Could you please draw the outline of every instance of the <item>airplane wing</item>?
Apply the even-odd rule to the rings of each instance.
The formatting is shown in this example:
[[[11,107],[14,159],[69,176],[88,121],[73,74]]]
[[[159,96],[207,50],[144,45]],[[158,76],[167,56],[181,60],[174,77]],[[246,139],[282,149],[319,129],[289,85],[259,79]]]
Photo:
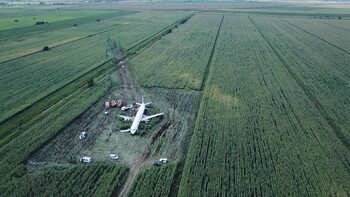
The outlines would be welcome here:
[[[125,132],[129,132],[130,130],[131,129],[128,129],[124,130],[120,130],[120,132],[124,133]]]
[[[131,121],[129,120],[133,121],[134,119],[134,117],[125,116],[121,115],[117,115],[120,117],[124,119],[124,121]]]
[[[157,114],[149,116],[142,116],[144,117],[140,120],[143,121],[148,121],[150,119],[164,114],[165,113],[160,113],[158,114]]]

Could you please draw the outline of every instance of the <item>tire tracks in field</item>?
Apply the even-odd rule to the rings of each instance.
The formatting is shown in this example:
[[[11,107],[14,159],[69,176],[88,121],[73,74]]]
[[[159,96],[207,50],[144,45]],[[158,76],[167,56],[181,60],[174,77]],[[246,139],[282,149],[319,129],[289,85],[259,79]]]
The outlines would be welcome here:
[[[350,52],[345,49],[343,49],[343,48],[336,45],[318,36],[300,27],[292,23],[285,20],[286,19],[278,18],[279,19],[292,26],[312,36],[319,39],[320,40],[340,50],[348,54],[349,56],[350,54]]]
[[[222,17],[219,25],[217,31],[216,36],[214,42],[205,71],[203,79],[199,92],[202,92],[202,93],[198,101],[199,105],[195,114],[194,122],[191,129],[192,130],[187,137],[188,137],[187,144],[185,144],[184,150],[184,154],[178,164],[175,170],[174,179],[173,177],[173,182],[171,183],[169,195],[170,197],[174,197],[178,196],[178,192],[179,190],[182,177],[183,170],[187,159],[187,155],[192,136],[194,132],[194,128],[197,120],[199,109],[201,108],[203,95],[203,91],[205,89],[208,79],[209,72],[213,57],[216,48],[216,44],[218,39],[222,24],[224,20],[225,15],[222,15]]]
[[[287,63],[272,45],[261,31],[257,26],[250,16],[248,16],[249,19],[269,46],[278,59],[280,60],[282,64],[286,69],[292,78],[317,109],[321,116],[325,119],[327,123],[336,135],[337,137],[344,146],[350,151],[350,143],[347,138],[343,133],[340,128],[335,121],[327,112],[323,107],[316,97],[313,95],[309,89],[302,80],[291,68]]]

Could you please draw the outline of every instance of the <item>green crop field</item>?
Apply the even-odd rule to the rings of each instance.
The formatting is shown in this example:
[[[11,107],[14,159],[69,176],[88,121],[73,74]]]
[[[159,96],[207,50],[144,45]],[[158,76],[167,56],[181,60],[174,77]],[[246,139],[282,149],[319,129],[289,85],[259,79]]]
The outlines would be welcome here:
[[[218,195],[227,196],[237,195],[248,196],[283,196],[288,195],[304,196],[308,195],[317,196],[337,195],[344,196],[350,191],[349,184],[349,150],[342,142],[309,96],[288,71],[283,62],[275,52],[280,50],[272,48],[258,30],[261,21],[271,21],[272,19],[265,19],[230,16],[226,15],[219,35],[208,78],[191,142],[179,191],[180,196],[214,196]],[[274,43],[271,37],[278,38],[293,34],[286,29],[290,34],[279,34],[271,26],[265,25],[266,31],[272,33],[266,38]],[[314,58],[303,52],[298,58]],[[278,43],[285,45],[295,43],[285,40]],[[319,82],[309,77],[310,85]],[[298,37],[309,37],[304,33],[298,32]],[[283,57],[289,57],[293,52],[289,50]],[[348,54],[342,54],[342,58],[349,58]],[[318,67],[327,66],[326,61]],[[311,44],[303,49],[311,49]],[[272,23],[278,28],[280,24]],[[231,31],[234,26],[237,31]],[[340,88],[347,88],[338,84]]]
[[[35,9],[37,10],[27,10],[31,12],[31,14],[26,13],[24,16],[21,16],[20,10],[17,11],[15,16],[9,14],[9,15],[2,16],[0,20],[0,31],[30,26],[35,26],[36,21],[44,21],[50,23],[80,18],[88,16],[94,15],[98,18],[98,15],[108,13],[112,11],[85,10],[84,10],[77,12],[73,10],[39,10]],[[18,19],[18,22],[13,21]],[[20,12],[20,15],[16,14]]]
[[[120,16],[114,17],[115,18],[99,21],[93,20],[91,23],[79,25],[48,32],[9,39],[1,42],[0,51],[2,52],[0,56],[0,62],[6,61],[26,55],[32,53],[42,50],[44,46],[54,47],[60,45],[90,36],[92,36],[103,33],[120,28],[126,25],[154,16],[152,14],[145,12],[133,14],[128,14],[121,12]]]
[[[199,90],[201,87],[207,64],[221,18],[219,15],[198,15],[180,27],[169,33],[166,37],[144,51],[132,60],[133,67],[137,72],[139,81],[143,86],[150,87],[155,87],[159,86],[164,87],[177,88],[194,89]]]
[[[0,9],[0,196],[189,196],[350,196],[350,35],[349,4],[256,2],[219,2],[203,3],[199,2],[153,2],[83,3],[52,5],[28,5],[24,3],[1,3]],[[103,104],[107,101],[123,99],[123,105],[139,103],[142,97],[153,104],[148,106],[145,115],[165,113],[147,124],[141,123],[135,135],[118,131],[130,128],[131,122],[125,122],[118,115],[135,115],[137,109],[122,111],[118,108],[106,109]],[[117,61],[112,58],[112,41],[126,50],[127,57]],[[81,156],[92,156],[92,164],[81,164]],[[158,167],[152,165],[161,158],[168,158],[169,162]],[[86,139],[79,140],[79,133],[88,132]],[[108,156],[113,153],[120,157],[117,161]],[[36,21],[49,22],[35,26]],[[50,50],[43,50],[46,45]]]
[[[114,39],[126,48],[130,48],[144,40],[144,39],[161,30],[170,24],[185,16],[182,14],[164,14],[163,17],[159,16],[140,21],[136,23],[100,34],[56,47],[47,51],[36,53],[32,55],[16,59],[6,62],[0,64],[0,71],[2,74],[0,90],[2,92],[0,100],[3,104],[0,110],[1,111],[0,122],[30,105],[34,102],[42,98],[78,77],[82,74],[97,67],[109,59],[106,53],[108,47],[107,38]],[[55,75],[47,75],[44,73],[55,73]],[[65,60],[68,55],[69,59]],[[153,25],[148,25],[149,22]],[[26,73],[32,73],[29,75]]]
[[[147,196],[151,197],[152,196],[169,196],[170,194],[170,190],[171,184],[173,180],[176,168],[176,163],[175,163],[167,165],[158,168],[148,169],[142,172],[140,172],[129,191],[130,192],[126,195],[129,196],[134,196],[132,197],[141,196],[139,197]]]
[[[1,186],[2,196],[55,196],[70,196],[81,195],[88,196],[86,195],[99,196],[111,196],[115,190],[119,188],[124,180],[128,170],[126,166],[121,166],[106,164],[94,164],[90,166],[77,166],[69,169],[56,171],[47,169],[40,172],[29,175],[26,175],[20,179]]]

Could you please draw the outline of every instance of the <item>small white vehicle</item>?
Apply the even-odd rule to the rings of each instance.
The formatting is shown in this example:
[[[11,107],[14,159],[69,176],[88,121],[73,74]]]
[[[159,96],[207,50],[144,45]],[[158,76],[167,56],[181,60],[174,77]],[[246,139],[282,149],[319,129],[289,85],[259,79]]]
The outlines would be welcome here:
[[[107,111],[105,111],[104,114],[107,115],[110,113]]]
[[[92,158],[90,157],[84,156],[81,160],[81,162],[86,163],[91,163],[92,162]]]
[[[132,104],[128,104],[130,105],[124,106],[120,109],[123,111],[130,109],[134,108],[133,107],[133,105]]]
[[[85,132],[81,132],[80,136],[79,134],[79,139],[82,140],[86,138],[87,137],[87,133]]]
[[[168,159],[166,158],[160,158],[159,161],[160,162],[164,164],[168,163]]]
[[[109,158],[113,160],[118,160],[120,158],[115,154],[111,154],[110,153]]]
[[[124,111],[128,109],[126,106],[122,106],[121,110]]]

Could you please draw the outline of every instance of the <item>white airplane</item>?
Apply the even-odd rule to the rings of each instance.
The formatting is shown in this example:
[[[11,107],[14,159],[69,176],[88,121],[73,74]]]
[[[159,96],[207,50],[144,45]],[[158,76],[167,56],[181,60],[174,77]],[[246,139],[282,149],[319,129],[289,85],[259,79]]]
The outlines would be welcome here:
[[[138,129],[138,127],[141,121],[146,122],[150,121],[148,120],[150,119],[164,114],[165,113],[161,113],[149,116],[144,115],[144,112],[146,108],[146,104],[147,105],[151,104],[151,102],[147,103],[144,103],[143,97],[142,99],[142,103],[135,103],[140,106],[138,109],[138,110],[135,117],[124,116],[122,115],[118,115],[119,117],[124,118],[124,121],[127,121],[132,120],[133,122],[130,128],[126,130],[122,130],[119,132],[129,132],[129,130],[131,134],[135,134]]]

